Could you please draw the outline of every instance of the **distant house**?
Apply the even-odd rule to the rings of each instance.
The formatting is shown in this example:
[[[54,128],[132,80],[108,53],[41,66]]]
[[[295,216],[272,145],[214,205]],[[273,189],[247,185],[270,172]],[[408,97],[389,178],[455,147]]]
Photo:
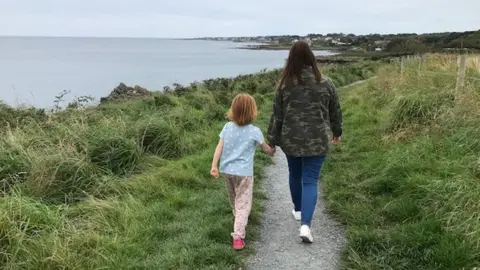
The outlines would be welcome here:
[[[299,40],[298,39],[294,39],[292,42],[292,44],[298,42]]]

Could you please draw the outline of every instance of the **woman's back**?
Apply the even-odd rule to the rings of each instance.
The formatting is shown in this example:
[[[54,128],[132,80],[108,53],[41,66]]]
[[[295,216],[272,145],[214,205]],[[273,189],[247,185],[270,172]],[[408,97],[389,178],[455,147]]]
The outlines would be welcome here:
[[[302,71],[302,83],[294,83],[287,87],[280,88],[277,93],[275,103],[276,110],[282,124],[281,128],[276,132],[278,143],[286,154],[297,156],[309,156],[324,155],[328,150],[329,139],[328,135],[329,123],[331,123],[331,128],[335,136],[341,136],[341,121],[342,116],[335,87],[329,80],[322,78],[318,84],[310,67],[305,67]]]
[[[313,237],[310,228],[317,199],[319,174],[328,151],[329,142],[328,129],[328,122],[333,133],[333,142],[338,142],[342,133],[342,116],[335,86],[329,81],[322,77],[317,65],[315,56],[306,42],[299,41],[292,45],[286,65],[281,75],[276,92],[273,111],[268,131],[268,139],[270,146],[280,146],[286,155],[289,169],[289,185],[294,207],[292,214],[296,220],[301,220],[300,237],[304,243],[312,243]]]

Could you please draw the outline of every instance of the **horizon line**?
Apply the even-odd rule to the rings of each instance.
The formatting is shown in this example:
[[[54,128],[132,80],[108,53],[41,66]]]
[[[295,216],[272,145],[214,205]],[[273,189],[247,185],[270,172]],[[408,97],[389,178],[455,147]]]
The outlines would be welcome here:
[[[388,35],[411,34],[421,35],[430,34],[453,33],[459,33],[480,31],[480,29],[470,29],[472,30],[456,31],[449,31],[427,32],[408,32],[386,33],[377,33],[361,34],[357,34],[350,32],[341,32],[319,33],[311,33],[303,35],[299,34],[277,34],[255,35],[244,35],[216,36],[208,36],[186,37],[158,37],[150,36],[152,37],[144,36],[146,37],[137,36],[139,37],[131,36],[86,36],[78,35],[80,36],[54,35],[50,36],[46,35],[4,35],[0,34],[0,37],[28,38],[107,38],[130,39],[153,39],[176,40],[190,40],[194,39],[217,38],[244,38],[253,37],[294,36],[307,36],[311,34],[318,35],[341,34],[353,34],[356,36],[381,35]]]

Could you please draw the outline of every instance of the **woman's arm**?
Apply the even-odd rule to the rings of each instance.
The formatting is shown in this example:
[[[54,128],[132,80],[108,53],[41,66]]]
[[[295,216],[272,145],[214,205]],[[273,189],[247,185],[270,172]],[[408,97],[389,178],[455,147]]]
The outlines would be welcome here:
[[[342,135],[343,131],[343,118],[341,108],[337,91],[333,83],[329,82],[331,93],[331,98],[329,104],[329,112],[331,129],[333,134],[333,141],[337,143]]]
[[[273,107],[273,111],[270,120],[269,127],[267,133],[267,139],[270,146],[273,147],[279,145],[280,135],[282,129],[283,121],[283,102],[282,89],[277,90],[275,95]]]

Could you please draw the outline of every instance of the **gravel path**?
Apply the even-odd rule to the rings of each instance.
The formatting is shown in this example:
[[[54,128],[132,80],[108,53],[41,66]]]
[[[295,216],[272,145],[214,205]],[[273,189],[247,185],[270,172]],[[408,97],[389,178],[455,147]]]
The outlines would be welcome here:
[[[246,269],[308,269],[325,270],[338,268],[339,256],[345,240],[343,227],[328,216],[325,212],[321,188],[311,228],[314,238],[314,244],[302,244],[299,237],[300,222],[294,220],[291,211],[293,206],[289,191],[287,162],[284,153],[278,148],[274,159],[275,165],[267,167],[263,187],[268,199],[265,203],[262,219],[260,240],[254,244],[257,254],[249,258]]]
[[[300,222],[294,220],[291,212],[293,205],[289,192],[287,160],[283,152],[278,148],[274,159],[275,165],[268,167],[263,182],[263,188],[268,198],[264,206],[264,211],[262,216],[260,240],[254,243],[257,254],[249,258],[246,265],[246,269],[260,269],[264,270],[277,269],[311,269],[322,270],[335,269],[339,268],[340,251],[346,242],[344,228],[326,213],[320,181],[319,194],[311,230],[314,238],[314,243],[310,245],[301,243],[299,236]],[[374,76],[368,79],[355,82],[349,85],[337,88],[345,90],[354,86],[362,84],[378,77]]]

